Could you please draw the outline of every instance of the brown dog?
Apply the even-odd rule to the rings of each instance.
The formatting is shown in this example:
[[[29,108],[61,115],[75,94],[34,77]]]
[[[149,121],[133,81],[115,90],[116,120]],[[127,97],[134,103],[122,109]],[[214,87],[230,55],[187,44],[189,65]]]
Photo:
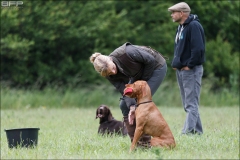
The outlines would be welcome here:
[[[106,105],[101,105],[97,108],[96,113],[96,119],[98,118],[100,119],[99,124],[100,122],[100,125],[98,129],[98,133],[103,135],[106,134],[111,135],[115,133],[121,135],[127,135],[127,130],[123,122],[119,121],[114,119],[110,110]]]
[[[136,81],[135,83],[131,84],[127,84],[125,85],[124,94],[125,95],[131,98],[137,98],[137,103],[135,113],[136,123],[136,127],[133,140],[130,148],[130,152],[134,149],[136,144],[139,139],[143,134],[147,134],[152,136],[151,142],[151,146],[161,147],[172,148],[176,146],[175,141],[172,133],[168,125],[164,119],[162,115],[152,100],[151,91],[146,81]]]

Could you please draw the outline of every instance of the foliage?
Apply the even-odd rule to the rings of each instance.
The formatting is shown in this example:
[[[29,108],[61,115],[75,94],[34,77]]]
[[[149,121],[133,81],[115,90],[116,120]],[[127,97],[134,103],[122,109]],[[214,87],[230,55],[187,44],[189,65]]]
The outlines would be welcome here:
[[[175,138],[177,145],[173,150],[154,148],[147,150],[138,149],[129,155],[130,141],[128,136],[124,137],[116,136],[110,137],[97,135],[99,120],[95,119],[96,107],[85,106],[85,108],[50,109],[47,107],[41,107],[34,109],[13,109],[1,110],[1,129],[24,128],[32,127],[35,128],[40,128],[38,136],[38,143],[36,148],[32,149],[21,148],[13,149],[9,149],[7,143],[6,133],[1,130],[1,159],[117,159],[203,159],[239,159],[239,120],[239,107],[220,107],[222,108],[204,107],[200,108],[201,118],[204,129],[203,135],[199,136],[184,136],[180,134],[185,118],[185,114],[183,108],[179,107],[159,107],[160,111],[170,127]],[[121,120],[122,116],[119,108],[113,108],[109,106],[115,119]]]
[[[214,76],[219,78],[219,80],[215,82],[214,86],[215,88],[220,87],[227,87],[232,86],[232,89],[237,89],[237,86],[233,78],[238,81],[240,77],[237,77],[239,73],[239,55],[237,52],[231,53],[232,49],[230,44],[226,41],[223,41],[221,37],[218,34],[215,41],[213,40],[209,41],[206,48],[207,48],[207,57],[208,61],[206,63],[206,68],[208,68],[207,72],[206,70],[206,76],[207,74],[210,79],[210,77],[208,74],[214,74]],[[230,78],[232,78],[232,82],[231,83]]]
[[[90,55],[94,52],[100,52],[104,54],[109,54],[116,48],[127,41],[135,44],[151,46],[169,58],[168,64],[169,70],[168,77],[175,78],[174,72],[171,69],[170,63],[173,55],[173,47],[175,30],[178,24],[171,21],[170,13],[166,9],[179,1],[174,0],[168,1],[152,1],[154,0],[142,1],[135,0],[129,1],[94,1],[56,1],[52,0],[44,1],[37,1],[25,0],[21,7],[2,7],[1,12],[1,80],[6,82],[11,86],[27,87],[32,86],[37,86],[41,89],[52,84],[60,86],[70,86],[75,87],[79,85],[96,84],[107,82],[95,72],[89,60]],[[207,58],[204,78],[209,78],[210,74],[218,78],[215,89],[223,85],[227,83],[226,87],[237,88],[239,79],[238,72],[239,47],[239,1],[186,1],[190,6],[193,13],[198,15],[205,30],[206,38],[206,52]],[[231,57],[234,57],[234,62],[231,61]]]

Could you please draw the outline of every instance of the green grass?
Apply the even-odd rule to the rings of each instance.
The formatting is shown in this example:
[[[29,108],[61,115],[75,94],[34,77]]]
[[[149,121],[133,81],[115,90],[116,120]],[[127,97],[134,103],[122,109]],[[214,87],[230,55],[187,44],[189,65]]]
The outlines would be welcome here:
[[[200,112],[204,129],[204,134],[200,136],[183,136],[180,134],[185,118],[185,114],[182,107],[158,106],[161,112],[168,123],[174,135],[177,145],[173,150],[166,150],[157,148],[153,148],[148,150],[143,150],[139,149],[129,155],[130,141],[129,137],[121,137],[117,136],[109,137],[102,137],[97,134],[98,125],[99,121],[95,119],[95,113],[96,107],[74,108],[59,109],[42,106],[37,108],[32,109],[28,107],[23,107],[20,109],[1,109],[1,159],[239,159],[239,107],[201,107]],[[38,144],[36,148],[32,149],[21,148],[13,149],[8,149],[6,134],[4,129],[19,128],[25,127],[39,127]],[[120,109],[116,107],[110,106],[113,114],[116,119],[121,120],[122,118]]]
[[[14,89],[10,89],[2,84],[1,89],[1,109],[9,109],[32,108],[36,108],[44,106],[52,108],[67,108],[70,106],[78,107],[93,106],[97,106],[103,103],[108,105],[117,106],[119,105],[120,93],[116,91],[112,85],[108,85],[104,84],[106,85],[92,86],[70,89],[56,88],[46,88],[43,90],[30,89],[28,90]],[[223,89],[216,93],[210,91],[211,85],[207,81],[203,83],[200,102],[201,106],[211,106],[215,107],[226,106],[239,106],[239,93],[232,92],[228,89]],[[178,82],[171,82],[166,80],[162,84],[153,97],[155,103],[160,106],[182,106],[179,89],[177,83]]]

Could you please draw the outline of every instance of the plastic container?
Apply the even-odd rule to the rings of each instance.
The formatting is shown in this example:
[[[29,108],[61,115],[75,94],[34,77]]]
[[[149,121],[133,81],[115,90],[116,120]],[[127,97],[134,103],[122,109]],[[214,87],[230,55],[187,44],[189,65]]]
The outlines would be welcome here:
[[[38,140],[38,131],[41,129],[39,128],[20,128],[16,129],[5,129],[6,134],[7,136],[8,144],[9,148],[26,147],[30,148],[36,146],[37,146]]]

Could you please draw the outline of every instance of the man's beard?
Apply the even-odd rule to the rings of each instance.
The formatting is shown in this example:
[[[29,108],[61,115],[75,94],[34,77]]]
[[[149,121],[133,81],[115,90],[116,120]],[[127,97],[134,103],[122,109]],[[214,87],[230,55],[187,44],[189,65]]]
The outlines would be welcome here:
[[[172,19],[173,22],[180,22],[180,19]]]

